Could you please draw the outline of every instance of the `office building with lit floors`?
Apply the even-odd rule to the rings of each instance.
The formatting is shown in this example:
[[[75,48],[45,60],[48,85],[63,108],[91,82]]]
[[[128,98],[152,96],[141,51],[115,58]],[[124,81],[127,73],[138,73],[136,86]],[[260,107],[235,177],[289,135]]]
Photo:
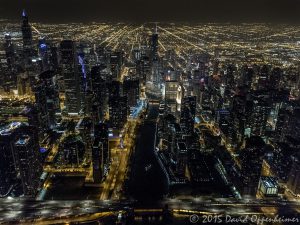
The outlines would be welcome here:
[[[67,168],[72,167],[77,168],[84,165],[83,164],[85,158],[86,148],[85,150],[85,145],[82,138],[79,134],[73,133],[71,133],[62,140],[59,145],[59,149],[56,159],[55,157],[56,165],[57,165],[63,168]]]
[[[291,171],[290,171],[288,180],[287,184],[287,188],[295,195],[299,196],[300,194],[300,160],[300,154],[298,154],[298,156],[294,158],[294,160]]]
[[[39,152],[39,147],[38,142],[34,136],[34,135],[28,136],[30,135],[21,135],[14,144],[14,149],[16,156],[16,161],[19,171],[22,183],[23,191],[25,196],[29,196],[34,197],[39,187],[40,183],[40,177],[42,173],[42,166],[40,161]]]
[[[30,66],[32,57],[34,53],[33,47],[32,32],[31,26],[29,23],[28,15],[27,14],[25,10],[23,10],[22,15],[22,23],[21,27],[23,44],[23,56],[25,67],[26,67]]]
[[[135,80],[127,79],[128,80],[124,80],[123,85],[123,92],[125,96],[127,96],[128,103],[128,107],[131,108],[136,106],[138,102],[140,94],[140,87],[139,80]]]
[[[65,102],[65,106],[68,113],[79,113],[81,109],[81,93],[80,88],[81,80],[79,71],[78,62],[76,51],[76,45],[74,41],[70,40],[63,40],[60,44],[60,63],[62,71],[61,71],[63,78],[64,82]]]
[[[241,162],[241,177],[243,185],[241,188],[241,193],[244,195],[248,195],[255,196],[257,192],[258,185],[261,173],[263,158],[265,154],[265,147],[266,147],[265,143],[261,137],[257,136],[253,136],[246,140],[246,144],[245,148],[241,150],[240,157],[239,155]]]
[[[258,188],[258,194],[263,197],[276,197],[278,194],[278,187],[279,187],[277,179],[273,177],[266,177],[262,176],[259,181]]]
[[[184,97],[181,105],[181,109],[180,122],[183,132],[187,135],[192,135],[194,131],[194,125],[196,109],[196,97],[194,96],[187,96],[189,97]]]
[[[186,146],[184,142],[178,142],[176,146],[177,151],[176,156],[176,174],[179,178],[184,179],[185,177],[185,173],[187,165],[187,159],[188,155],[187,154],[187,150]]]
[[[165,102],[167,106],[172,114],[175,114],[176,110],[176,102],[178,87],[178,82],[176,81],[166,81],[165,84]]]
[[[42,105],[37,107],[46,107],[48,116],[47,120],[49,123],[49,127],[54,127],[56,124],[56,118],[55,114],[60,111],[60,104],[58,88],[57,83],[53,80],[55,80],[55,75],[53,71],[48,70],[46,71],[45,71],[39,75],[39,82],[37,86],[40,86],[39,92],[36,93],[36,97],[40,96],[40,98],[36,98],[36,102],[39,106],[39,101],[37,100],[42,100],[45,98],[46,102],[45,106],[41,106],[44,104],[40,104]]]
[[[5,126],[0,128],[0,148],[1,152],[0,157],[0,196],[7,196],[13,190],[17,183],[19,173],[23,186],[23,191],[25,195],[30,196],[34,196],[37,190],[39,183],[38,184],[40,173],[41,175],[42,170],[40,162],[39,150],[38,137],[37,133],[34,127],[29,126],[25,123],[19,122],[11,122]]]
[[[103,172],[107,172],[106,171],[109,166],[110,160],[110,154],[108,140],[108,125],[105,123],[99,123],[95,125],[94,129],[94,133],[95,141],[100,143],[99,144],[101,153],[101,164],[103,168]]]
[[[122,129],[125,124],[127,120],[128,111],[127,100],[127,96],[115,96],[110,99],[109,112],[110,124],[112,128],[120,130],[121,129]]]
[[[103,176],[104,169],[103,160],[103,145],[100,141],[99,138],[95,138],[92,148],[92,163],[93,175],[93,179],[94,183],[101,183]]]
[[[13,122],[15,123],[8,124],[7,126],[3,127],[0,128],[0,148],[1,152],[0,157],[0,194],[1,196],[5,196],[10,193],[10,192],[15,184],[17,176],[17,172],[15,164],[12,146],[18,134],[21,123],[17,122]]]

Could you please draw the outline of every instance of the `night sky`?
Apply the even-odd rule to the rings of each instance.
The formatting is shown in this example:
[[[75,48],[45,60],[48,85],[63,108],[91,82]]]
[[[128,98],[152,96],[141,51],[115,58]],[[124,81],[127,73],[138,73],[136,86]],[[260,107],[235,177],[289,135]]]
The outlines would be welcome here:
[[[299,22],[300,4],[300,0],[203,0],[111,0],[107,1],[103,0],[0,0],[0,18],[18,20],[23,8],[27,10],[31,20],[35,21],[56,23],[59,22],[75,22],[108,21],[139,22],[165,21],[168,22],[174,21],[189,22],[268,22],[272,21],[279,22]]]

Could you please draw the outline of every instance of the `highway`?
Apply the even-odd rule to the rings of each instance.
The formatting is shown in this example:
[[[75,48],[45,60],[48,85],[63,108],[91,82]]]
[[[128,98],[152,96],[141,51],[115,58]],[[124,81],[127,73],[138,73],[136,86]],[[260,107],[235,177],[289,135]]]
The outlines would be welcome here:
[[[163,208],[165,204],[168,204],[170,210],[174,213],[199,214],[240,215],[248,215],[257,214],[273,216],[277,213],[281,215],[293,215],[300,216],[296,212],[300,207],[300,203],[296,201],[286,201],[282,200],[272,201],[251,199],[238,201],[233,199],[223,198],[216,199],[210,198],[201,198],[187,199],[168,199],[151,204],[141,206],[140,203],[131,201],[114,201],[110,200],[102,201],[97,200],[75,201],[28,201],[21,199],[0,199],[0,224],[4,224],[10,221],[18,221],[18,224],[30,224],[30,221],[35,220],[40,222],[39,224],[51,224],[49,221],[57,220],[61,220],[64,219],[64,222],[77,221],[87,221],[97,217],[106,216],[118,213],[119,210],[124,210],[129,207],[134,209],[135,212],[146,213],[149,211],[159,211]],[[269,213],[265,212],[269,209]]]

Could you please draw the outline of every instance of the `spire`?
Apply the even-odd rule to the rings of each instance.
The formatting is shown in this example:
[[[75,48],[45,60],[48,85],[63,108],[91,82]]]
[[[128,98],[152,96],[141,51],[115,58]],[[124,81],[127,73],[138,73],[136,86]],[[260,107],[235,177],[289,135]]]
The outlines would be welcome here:
[[[27,15],[25,9],[23,9],[22,13],[22,17],[27,17]]]

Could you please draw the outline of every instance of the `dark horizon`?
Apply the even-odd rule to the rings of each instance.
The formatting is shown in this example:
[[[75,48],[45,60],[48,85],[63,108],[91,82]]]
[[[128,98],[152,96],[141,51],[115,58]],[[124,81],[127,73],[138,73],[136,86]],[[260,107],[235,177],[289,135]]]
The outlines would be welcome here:
[[[263,22],[286,23],[296,23],[300,22],[298,15],[300,5],[298,0],[281,0],[277,1],[263,0],[244,1],[232,0],[225,1],[221,0],[202,0],[198,1],[190,0],[181,1],[159,0],[146,1],[140,0],[130,0],[126,1],[114,0],[107,1],[87,0],[54,0],[50,1],[44,0],[2,0],[2,5],[0,9],[1,19],[6,19],[15,21],[19,20],[22,10],[25,9],[28,13],[31,21],[36,22],[61,23],[68,22],[137,22],[135,23],[159,21],[160,22],[218,22],[225,23],[229,22],[233,23],[240,22]]]

